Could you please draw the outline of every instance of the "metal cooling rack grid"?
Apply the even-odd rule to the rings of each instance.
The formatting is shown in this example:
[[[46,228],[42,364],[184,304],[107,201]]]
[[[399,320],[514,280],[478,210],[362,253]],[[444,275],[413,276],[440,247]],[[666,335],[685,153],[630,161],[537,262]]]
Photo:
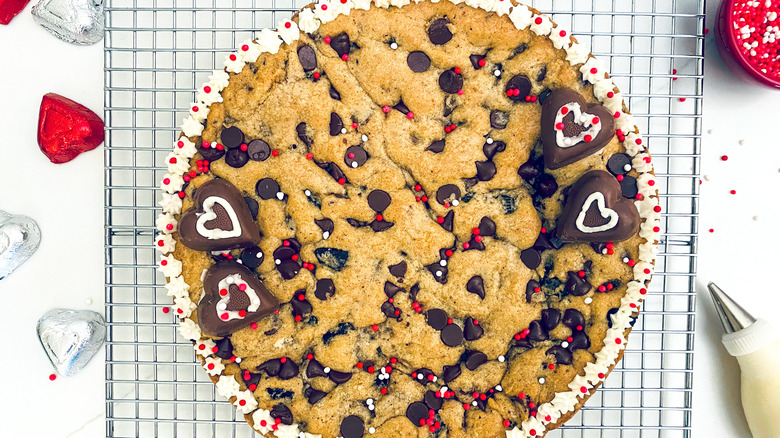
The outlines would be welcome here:
[[[169,151],[197,87],[237,44],[262,27],[271,27],[308,2],[304,0],[108,0],[106,11],[105,67],[106,173],[106,313],[109,333],[106,354],[106,437],[247,437],[255,435],[230,405],[215,394],[214,387],[194,360],[192,346],[178,338],[173,317],[159,310],[169,304],[151,244],[157,207],[157,185],[164,171],[160,165]],[[627,98],[641,130],[650,143],[657,172],[666,236],[660,247],[657,272],[622,362],[576,417],[548,437],[691,437],[691,417],[696,256],[698,224],[698,182],[701,122],[704,16],[704,0],[651,0],[640,2],[613,0],[539,0],[530,2],[538,9],[549,12],[610,65],[610,71]]]

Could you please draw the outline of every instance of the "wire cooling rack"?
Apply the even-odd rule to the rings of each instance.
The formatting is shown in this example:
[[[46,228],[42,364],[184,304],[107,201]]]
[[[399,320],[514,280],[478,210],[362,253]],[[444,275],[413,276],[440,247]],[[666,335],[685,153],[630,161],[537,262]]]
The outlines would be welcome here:
[[[156,257],[152,245],[163,159],[169,152],[196,89],[214,68],[221,68],[225,54],[262,27],[273,27],[309,0],[107,0],[105,49],[106,191],[106,312],[108,328],[106,355],[106,437],[247,437],[255,435],[230,404],[218,397],[210,380],[195,362],[192,346],[178,337],[174,317],[160,310],[171,302],[163,287],[164,279],[156,270]],[[586,405],[571,421],[548,437],[690,437],[695,297],[694,292],[698,223],[698,181],[701,125],[704,24],[704,0],[531,0],[534,7],[551,14],[608,64],[616,83],[625,94],[639,126],[651,146],[661,198],[666,235],[661,244],[655,277],[622,361]]]

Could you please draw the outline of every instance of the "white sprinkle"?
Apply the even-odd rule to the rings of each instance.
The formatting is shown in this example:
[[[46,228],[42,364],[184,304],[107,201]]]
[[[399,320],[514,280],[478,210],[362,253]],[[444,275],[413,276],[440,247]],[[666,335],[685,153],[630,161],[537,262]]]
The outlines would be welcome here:
[[[581,115],[580,118],[580,122],[585,123],[583,122],[587,122],[587,116],[583,115]]]
[[[571,139],[567,137],[568,138],[564,138],[564,144],[568,146],[570,146],[572,144],[572,140]]]
[[[374,427],[370,427],[369,429],[369,433],[372,434],[374,434],[376,430]]]
[[[372,411],[375,409],[374,405],[369,405],[368,408],[371,412]]]
[[[398,48],[398,44],[394,42],[392,43],[391,43],[390,47],[392,48],[390,49],[396,50]]]
[[[458,200],[454,200],[451,202],[452,206],[456,206],[459,205],[459,201]]]
[[[625,257],[622,259],[623,263],[628,263],[630,261],[628,257]]]
[[[362,138],[362,141],[368,141],[368,136],[364,134],[363,134],[361,138]]]
[[[418,374],[417,378],[418,380],[422,380],[423,379],[423,375],[422,374]]]
[[[262,252],[258,252],[256,255],[256,259],[257,257],[258,259],[263,257],[263,253]]]
[[[746,141],[743,139],[744,140],[739,140],[738,143],[740,145],[745,145]]]
[[[705,175],[707,174],[703,175],[702,174],[702,179],[706,181],[710,181],[710,179],[709,175]]]
[[[225,310],[227,305],[227,304],[223,302],[224,303],[219,303],[217,307],[218,307],[219,310]]]
[[[235,361],[237,363],[241,363],[242,359],[243,358],[236,358]]]
[[[538,380],[538,381],[540,384],[544,384],[545,383],[545,379],[542,377],[541,376]]]
[[[311,194],[310,189],[309,191],[308,189],[304,191],[304,193],[306,196],[310,196]]]
[[[591,304],[593,300],[591,297],[587,297],[586,299],[585,297],[584,303],[587,304]]]
[[[346,134],[347,133],[347,129],[346,128],[342,128],[341,131],[342,134]]]
[[[608,250],[609,249],[605,248],[603,249],[602,249],[601,253],[604,255],[608,254]]]
[[[328,367],[325,367],[323,370],[324,373],[328,373],[332,370]]]
[[[280,265],[281,264],[281,260],[279,259],[275,259],[275,263],[276,265]]]
[[[282,192],[277,192],[276,196],[279,200],[283,200],[284,198],[284,193]]]
[[[486,141],[487,144],[493,144],[494,142],[494,140],[490,137],[488,137]]]
[[[253,304],[257,305],[260,304],[260,300],[257,298],[256,298],[252,300]]]
[[[501,392],[503,389],[501,385],[497,385],[495,388],[495,390]]]
[[[91,298],[87,298],[85,301],[87,305],[89,305],[93,304],[93,300]]]
[[[567,341],[563,341],[565,342],[562,342],[561,346],[564,348],[566,348],[570,345],[569,344]]]
[[[243,263],[241,259],[237,259],[236,262],[240,264],[244,264]]]
[[[473,407],[474,406],[477,406],[477,401],[476,400],[472,402]]]
[[[433,376],[433,378],[432,382],[435,382],[433,383],[437,382],[438,378],[437,376]]]
[[[496,70],[495,69],[494,74],[496,77],[500,77],[501,75],[501,74],[500,70]]]
[[[497,357],[498,361],[502,363],[505,362],[505,357],[502,355]]]
[[[631,169],[632,168],[630,164],[625,164],[623,168],[626,172],[630,171]]]
[[[442,276],[442,272],[440,271],[436,271],[435,275],[438,277],[441,277]]]
[[[323,233],[323,239],[327,240],[329,238],[330,234],[330,232],[326,231],[324,232]]]
[[[753,221],[757,221],[759,220],[759,216],[753,216]]]
[[[366,403],[369,404],[373,404],[374,402],[374,400],[370,398],[366,400]]]
[[[211,143],[210,147],[212,148],[216,148],[217,144],[217,142],[215,141]]]
[[[352,168],[357,168],[358,166],[358,162],[354,161],[353,161],[351,165]]]
[[[447,265],[447,261],[446,260],[442,260],[438,263],[442,266],[446,266]]]
[[[713,134],[714,132],[714,130],[712,129],[710,129],[706,132],[709,134]]]

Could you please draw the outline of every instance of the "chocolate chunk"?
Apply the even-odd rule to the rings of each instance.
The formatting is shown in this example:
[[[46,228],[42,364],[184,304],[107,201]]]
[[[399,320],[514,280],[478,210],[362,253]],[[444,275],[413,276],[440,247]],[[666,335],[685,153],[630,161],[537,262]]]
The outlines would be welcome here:
[[[393,304],[388,301],[386,301],[381,305],[380,309],[384,315],[390,318],[396,319],[400,319],[400,313],[396,314],[397,309]]]
[[[410,112],[409,108],[406,106],[402,99],[393,107],[393,108],[402,113],[406,115]]]
[[[508,59],[512,59],[517,56],[523,53],[527,50],[528,46],[528,44],[522,41],[519,45],[514,48],[511,54]]]
[[[345,152],[344,161],[347,166],[352,168],[356,168],[364,165],[369,157],[368,153],[360,146],[350,146]]]
[[[544,198],[549,198],[555,194],[558,188],[558,184],[553,176],[546,173],[544,173],[537,179],[535,184],[538,194]]]
[[[517,208],[515,198],[507,195],[499,195],[499,199],[501,206],[503,214],[511,214],[515,212]]]
[[[495,175],[497,171],[496,165],[491,161],[476,161],[475,164],[476,166],[477,176],[480,181],[488,181],[492,179]]]
[[[276,265],[277,269],[285,280],[289,280],[295,277],[300,270],[301,266],[298,262],[290,259],[282,260],[280,264]]]
[[[293,414],[287,406],[283,404],[278,404],[273,406],[270,412],[270,416],[275,419],[280,419],[282,424],[291,425],[293,424]]]
[[[295,293],[295,297],[290,301],[291,306],[293,310],[293,316],[304,316],[311,313],[313,310],[312,306],[306,298],[300,299],[303,294],[304,290],[301,290]]]
[[[240,263],[250,269],[255,269],[261,265],[264,259],[264,254],[262,250],[257,246],[252,246],[254,247],[245,248],[241,253],[239,257]]]
[[[530,340],[525,339],[521,339],[521,340],[516,341],[515,340],[514,345],[520,348],[532,349],[534,347]]]
[[[445,230],[451,232],[452,232],[454,224],[454,211],[450,210],[442,219],[440,223],[441,227]]]
[[[308,364],[306,370],[306,375],[308,378],[323,377],[327,377],[328,374],[324,371],[325,367],[321,363],[315,359],[311,359]]]
[[[310,404],[315,404],[327,395],[326,392],[314,389],[314,388],[309,387],[304,391],[304,395],[307,399]]]
[[[482,299],[486,298],[485,297],[485,291],[484,284],[483,280],[481,276],[473,276],[467,283],[466,288],[468,292],[475,294]]]
[[[422,51],[414,51],[409,53],[407,57],[407,63],[410,69],[414,72],[419,73],[427,71],[430,68],[431,62],[430,58]]]
[[[484,242],[480,238],[479,242],[476,238],[476,235],[472,235],[470,240],[468,242],[468,248],[464,243],[464,251],[475,250],[481,251],[485,250],[485,246]]]
[[[444,344],[448,346],[453,347],[460,345],[463,341],[464,338],[462,329],[458,325],[454,324],[447,324],[441,331],[441,339]]]
[[[461,191],[459,187],[455,185],[451,184],[447,184],[442,186],[438,189],[436,194],[436,198],[439,203],[443,205],[454,200],[459,200],[461,196]]]
[[[294,395],[293,391],[284,390],[283,388],[275,388],[267,387],[266,390],[270,398],[274,400],[281,399],[292,399],[293,395]]]
[[[304,122],[300,122],[296,127],[296,132],[299,139],[305,144],[308,149],[313,145],[313,138],[310,133],[307,124]]]
[[[406,261],[402,261],[398,263],[397,264],[388,266],[389,271],[393,276],[398,277],[404,277],[407,271],[407,263]]]
[[[227,360],[234,356],[233,353],[233,347],[229,337],[225,337],[225,338],[215,341],[216,346],[217,350],[214,354],[218,357]]]
[[[444,104],[443,113],[444,117],[449,117],[454,111],[458,106],[458,100],[455,95],[445,95],[444,100]]]
[[[339,101],[341,100],[341,96],[339,92],[335,89],[335,88],[331,83],[330,87],[329,92],[330,97],[335,100]]]
[[[532,279],[528,281],[526,288],[526,299],[529,304],[532,300],[532,298],[535,293],[541,293],[541,287],[538,281]]]
[[[505,129],[508,123],[509,119],[509,115],[507,112],[499,110],[493,110],[490,114],[490,119],[491,127],[501,130]]]
[[[410,404],[407,408],[406,413],[406,417],[416,426],[421,426],[421,421],[423,422],[428,419],[428,414],[429,410],[426,404],[418,401]]]
[[[474,69],[477,70],[481,69],[484,66],[482,61],[486,60],[486,55],[483,55],[473,54],[469,56],[469,59]]]
[[[427,390],[424,396],[424,401],[427,406],[434,411],[438,411],[442,407],[444,399],[441,397],[437,396],[435,392],[431,390]]]
[[[344,126],[343,122],[340,116],[336,112],[332,112],[330,117],[329,132],[330,136],[336,136],[342,133],[342,130]]]
[[[226,148],[231,149],[237,148],[243,143],[244,139],[244,134],[237,126],[232,126],[225,129],[223,129],[220,135],[221,137],[221,142]]]
[[[389,194],[382,190],[372,190],[367,197],[367,201],[370,208],[375,211],[379,213],[383,211],[389,206],[391,202],[391,198]]]
[[[487,401],[480,398],[478,398],[474,400],[477,404],[477,408],[481,409],[482,411],[486,411],[487,407]]]
[[[567,274],[567,280],[565,284],[565,291],[570,294],[576,296],[582,296],[588,293],[592,289],[592,285],[583,277],[580,277],[577,272],[569,271]]]
[[[531,82],[526,76],[519,74],[511,78],[507,83],[505,91],[508,98],[513,101],[525,101],[525,98],[530,94],[532,86]]]
[[[345,383],[351,379],[352,373],[336,371],[337,370],[331,370],[329,374],[329,378],[336,384],[341,384]]]
[[[340,433],[341,437],[346,438],[359,438],[363,437],[364,433],[364,424],[363,420],[359,417],[355,415],[351,415],[342,420],[340,427]]]
[[[404,290],[404,289],[388,281],[384,283],[384,291],[388,298],[392,298],[399,292]]]
[[[319,167],[325,170],[333,179],[341,184],[345,184],[347,181],[346,176],[343,172],[335,163],[330,162],[328,163],[317,163]]]
[[[289,380],[297,376],[299,372],[298,366],[289,358],[285,358],[285,361],[281,364],[281,368],[278,375],[280,379],[285,380]]]
[[[562,321],[564,325],[565,325],[574,331],[582,330],[585,326],[585,319],[583,315],[579,310],[570,308],[565,311]]]
[[[525,163],[519,167],[518,171],[518,175],[525,181],[529,181],[535,178],[540,172],[534,165],[530,160]]]
[[[637,182],[636,178],[627,175],[622,177],[622,180],[619,181],[620,186],[622,195],[626,198],[632,199],[635,198],[638,193],[638,189]]]
[[[370,225],[371,229],[375,232],[381,232],[386,230],[392,227],[395,224],[390,222],[382,220],[373,220]]]
[[[591,344],[589,337],[582,331],[577,331],[572,334],[572,339],[574,339],[570,343],[569,347],[572,351],[580,349],[586,349],[590,348]]]
[[[256,161],[264,161],[271,156],[271,149],[269,145],[264,140],[256,139],[247,144],[247,152],[251,160]]]
[[[343,335],[350,331],[354,329],[354,326],[350,323],[341,323],[334,329],[329,330],[329,331],[322,335],[323,342],[326,346],[331,342],[334,337],[339,335]]]
[[[323,233],[327,233],[331,234],[333,232],[334,228],[334,223],[331,219],[327,218],[323,218],[325,219],[315,219],[314,221],[317,226],[321,229]]]
[[[547,70],[547,66],[545,65],[543,65],[537,74],[536,81],[537,82],[541,82],[546,78]]]
[[[414,301],[416,301],[418,292],[419,292],[419,284],[416,284],[412,286],[409,291],[410,298]]]
[[[449,69],[440,74],[439,79],[439,86],[444,92],[453,94],[456,93],[463,88],[463,77],[459,74],[454,71],[454,69]]]
[[[545,329],[549,331],[554,329],[560,322],[561,318],[561,314],[559,310],[551,308],[542,310],[541,315],[541,319],[542,325]]]
[[[348,35],[344,32],[343,32],[331,38],[330,45],[337,54],[341,57],[350,53],[351,45],[350,39]]]
[[[435,140],[424,150],[429,151],[436,153],[440,153],[444,150],[445,146],[445,142],[444,138],[439,140]]]
[[[240,149],[229,149],[225,156],[225,163],[234,168],[240,168],[244,166],[249,161],[249,157],[248,153]]]
[[[197,150],[203,158],[211,162],[217,161],[220,158],[225,154],[225,148],[222,148],[222,150],[218,149],[215,147],[201,147]]]
[[[444,18],[440,18],[431,23],[428,29],[428,35],[431,42],[436,45],[441,45],[445,44],[451,40],[453,35],[448,26],[449,22]]]
[[[300,63],[304,71],[309,71],[314,70],[317,66],[317,59],[315,50],[311,46],[307,45],[303,45],[298,48],[297,53]]]
[[[632,160],[630,156],[624,153],[616,153],[610,157],[607,163],[607,169],[614,175],[625,175],[631,170],[632,166]]]
[[[321,264],[335,271],[340,271],[344,267],[348,260],[349,252],[344,250],[333,248],[316,248],[314,253],[320,264]]]
[[[434,277],[437,282],[441,284],[446,284],[447,280],[448,270],[447,266],[443,266],[439,263],[434,263],[429,265],[426,265],[426,269],[428,269]]]
[[[615,314],[619,311],[619,308],[611,308],[607,313],[606,317],[609,329],[610,327],[611,329],[613,325],[612,316]]]
[[[282,367],[281,359],[275,358],[276,359],[271,359],[264,362],[257,367],[258,371],[264,372],[270,376],[274,377],[278,376]]]
[[[476,370],[477,368],[488,361],[488,359],[486,355],[480,351],[468,351],[467,353],[465,362],[466,368],[472,371]]]
[[[565,348],[558,346],[553,346],[546,351],[546,354],[555,356],[556,363],[559,365],[571,365],[573,361],[573,356],[572,352]]]
[[[281,193],[281,189],[279,185],[276,181],[271,178],[263,178],[256,183],[255,189],[257,194],[260,198],[264,200],[277,199],[278,194]]]
[[[244,200],[247,205],[254,220],[256,221],[259,210],[259,206],[258,202],[254,199],[250,197],[244,196]]]
[[[549,335],[547,331],[542,325],[540,321],[534,319],[529,325],[529,332],[527,336],[530,341],[536,342],[540,342],[549,339]]]
[[[454,365],[447,365],[443,366],[443,374],[442,376],[445,383],[449,383],[459,377],[462,371],[459,363]]]
[[[496,225],[494,221],[485,215],[480,221],[478,228],[481,236],[494,236],[496,233]]]
[[[505,151],[507,145],[502,141],[494,141],[490,143],[486,142],[483,146],[483,152],[488,160],[493,160],[492,159],[497,153]]]
[[[484,329],[470,316],[465,319],[464,324],[464,336],[467,341],[473,341],[478,339],[482,337],[484,333]]]
[[[529,269],[534,270],[540,265],[541,261],[541,255],[536,249],[532,248],[525,249],[521,253],[521,259],[523,262]]]
[[[315,290],[315,297],[323,301],[335,294],[335,286],[333,280],[328,278],[317,279]]]
[[[448,323],[448,317],[445,311],[441,309],[431,309],[426,312],[426,320],[427,324],[436,330],[442,330]]]
[[[305,195],[307,199],[307,201],[319,209],[321,209],[322,205],[321,199],[315,194],[310,191],[308,193],[304,192]]]

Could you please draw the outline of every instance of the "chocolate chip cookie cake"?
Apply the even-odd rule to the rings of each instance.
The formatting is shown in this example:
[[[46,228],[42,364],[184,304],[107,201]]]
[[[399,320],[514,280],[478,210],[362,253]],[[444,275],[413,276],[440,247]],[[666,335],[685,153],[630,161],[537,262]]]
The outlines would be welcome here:
[[[321,0],[240,46],[198,91],[173,151],[167,156],[156,244],[182,335],[193,342],[195,353],[216,386],[255,430],[267,437],[541,437],[570,418],[601,383],[621,356],[650,278],[660,229],[660,213],[651,159],[619,92],[599,61],[543,13],[508,0]]]

